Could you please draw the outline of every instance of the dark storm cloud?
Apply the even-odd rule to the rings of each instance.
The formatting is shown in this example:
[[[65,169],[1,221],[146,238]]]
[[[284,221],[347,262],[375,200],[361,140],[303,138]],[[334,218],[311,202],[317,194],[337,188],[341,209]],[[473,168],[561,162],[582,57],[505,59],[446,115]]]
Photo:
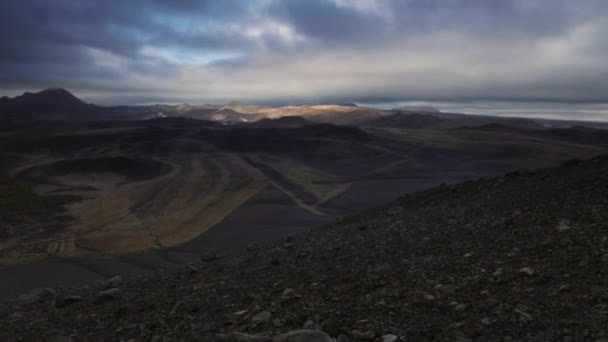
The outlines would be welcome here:
[[[4,92],[39,89],[50,86],[62,86],[101,102],[131,99],[135,102],[144,98],[187,100],[198,102],[216,99],[283,100],[325,97],[358,99],[449,98],[516,98],[580,100],[606,99],[608,91],[608,0],[512,0],[498,1],[476,0],[192,0],[171,1],[167,0],[23,0],[0,2],[0,89]]]

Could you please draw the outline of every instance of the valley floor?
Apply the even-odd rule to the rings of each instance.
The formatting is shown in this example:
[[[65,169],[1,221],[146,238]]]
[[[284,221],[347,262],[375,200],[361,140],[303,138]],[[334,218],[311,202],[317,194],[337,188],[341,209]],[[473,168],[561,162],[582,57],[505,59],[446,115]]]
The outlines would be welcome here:
[[[0,339],[8,341],[46,341],[61,337],[66,341],[213,341],[235,332],[267,336],[304,327],[323,330],[340,341],[360,340],[376,341],[389,334],[406,341],[553,341],[605,341],[608,335],[608,157],[603,156],[580,162],[572,161],[553,169],[512,172],[501,177],[443,186],[405,196],[389,206],[294,236],[265,247],[250,247],[246,253],[233,257],[203,255],[203,261],[168,272],[160,272],[133,280],[114,279],[106,284],[86,289],[41,290],[0,306]]]

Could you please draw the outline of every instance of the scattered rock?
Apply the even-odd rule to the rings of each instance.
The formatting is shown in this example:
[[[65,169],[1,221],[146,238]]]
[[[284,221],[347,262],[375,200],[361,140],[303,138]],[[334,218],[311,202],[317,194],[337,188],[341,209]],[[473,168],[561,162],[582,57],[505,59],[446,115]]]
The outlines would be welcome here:
[[[534,276],[536,273],[535,269],[534,269],[530,267],[524,267],[519,270],[519,273],[528,276]]]
[[[270,320],[272,314],[268,311],[262,311],[252,317],[252,322],[256,324],[264,323]]]
[[[454,306],[454,311],[458,312],[465,311],[469,306],[468,304],[460,303]]]
[[[234,313],[235,316],[241,316],[247,313],[249,311],[245,309],[246,310],[241,310]]]
[[[210,249],[206,251],[201,255],[201,260],[205,262],[211,262],[217,260],[219,257],[217,251],[214,249]]]
[[[398,337],[395,335],[391,334],[387,334],[382,336],[382,342],[394,342],[398,340]]]
[[[376,336],[376,334],[372,331],[362,331],[356,329],[352,330],[351,335],[355,340],[374,340]]]
[[[311,330],[316,328],[315,322],[311,320],[308,320],[304,323],[303,328],[304,329]]]
[[[106,290],[105,290],[98,293],[97,294],[94,298],[94,303],[96,304],[100,304],[120,299],[120,298],[122,294],[121,290],[117,288],[111,288]]]
[[[568,221],[566,220],[560,220],[556,228],[557,231],[560,232],[564,232],[571,229],[571,228]]]
[[[321,328],[325,331],[334,336],[338,333],[342,326],[341,320],[338,318],[334,316],[327,319],[321,323]]]
[[[225,334],[215,334],[215,340],[219,342],[263,342],[269,341],[268,337],[259,335],[251,335],[238,332],[232,332]]]
[[[388,216],[395,216],[399,214],[403,211],[403,208],[398,206],[396,206],[387,210],[387,212],[386,212]]]
[[[55,290],[48,288],[37,288],[27,293],[23,294],[18,297],[19,301],[27,303],[41,302],[45,302],[51,300],[57,296]]]
[[[526,323],[532,320],[533,319],[532,315],[520,309],[515,309],[515,312],[519,315],[518,319],[520,323]]]
[[[299,252],[298,253],[297,258],[300,259],[304,259],[310,256],[311,254],[311,250],[309,249],[304,249]]]
[[[198,273],[198,268],[192,264],[187,264],[186,267],[187,268],[190,275],[192,275],[196,273]]]
[[[330,336],[321,331],[315,330],[296,330],[277,336],[272,339],[272,342],[336,342]]]
[[[108,280],[106,283],[106,287],[109,288],[113,288],[118,287],[122,284],[123,280],[121,276],[117,275]]]

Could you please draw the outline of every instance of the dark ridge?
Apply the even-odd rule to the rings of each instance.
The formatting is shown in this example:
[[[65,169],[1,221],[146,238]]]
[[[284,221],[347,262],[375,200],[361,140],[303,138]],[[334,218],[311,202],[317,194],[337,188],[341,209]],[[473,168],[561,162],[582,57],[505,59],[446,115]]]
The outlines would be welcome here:
[[[338,125],[326,123],[317,124],[307,125],[296,129],[297,133],[305,136],[316,137],[324,137],[353,138],[370,139],[371,136],[359,128],[354,126],[346,125]]]
[[[409,113],[400,112],[395,114],[372,120],[362,124],[364,126],[374,127],[399,128],[430,128],[444,123],[447,120],[435,116],[431,114]]]
[[[307,125],[313,124],[312,122],[300,116],[287,116],[284,117],[273,119],[266,118],[247,124],[246,127],[255,128],[296,128]]]
[[[151,127],[185,127],[208,126],[220,126],[220,124],[216,122],[187,117],[167,117],[163,118],[155,118],[144,120],[143,122],[146,126]]]
[[[503,132],[507,132],[520,131],[516,127],[510,126],[506,124],[496,123],[488,123],[486,124],[477,125],[469,126],[463,126],[452,128],[455,130],[481,130],[490,131]]]

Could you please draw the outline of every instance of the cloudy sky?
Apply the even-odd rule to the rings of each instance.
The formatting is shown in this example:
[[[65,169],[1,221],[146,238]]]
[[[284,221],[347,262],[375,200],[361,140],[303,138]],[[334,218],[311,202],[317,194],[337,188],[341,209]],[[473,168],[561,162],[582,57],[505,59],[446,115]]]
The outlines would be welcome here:
[[[221,102],[226,100],[265,101],[312,101],[325,100],[360,101],[429,100],[446,101],[463,100],[608,101],[608,0],[256,0],[30,0],[10,1],[0,1],[0,94],[14,95],[23,91],[63,86],[89,101],[98,103],[203,102]]]

